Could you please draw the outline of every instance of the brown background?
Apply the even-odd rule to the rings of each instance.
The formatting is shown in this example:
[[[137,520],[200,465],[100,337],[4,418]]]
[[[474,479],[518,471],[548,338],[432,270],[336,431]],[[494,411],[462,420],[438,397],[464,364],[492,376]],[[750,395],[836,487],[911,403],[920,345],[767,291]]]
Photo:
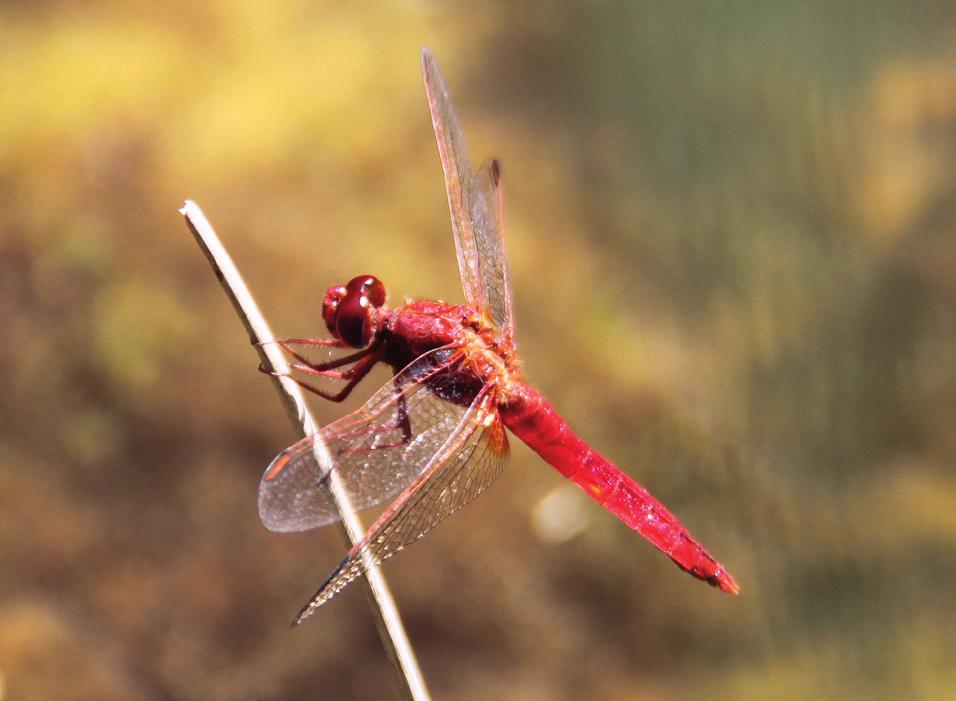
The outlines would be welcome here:
[[[491,153],[503,158],[519,340],[528,373],[584,436],[658,494],[731,569],[743,587],[739,598],[724,596],[692,580],[581,495],[562,492],[565,516],[584,530],[560,543],[542,536],[533,514],[563,480],[515,440],[512,466],[490,492],[385,567],[436,699],[939,699],[955,697],[956,503],[954,460],[956,225],[956,13],[951,2],[664,3],[482,4],[480,9],[410,2],[347,10],[335,2],[6,2],[0,13],[0,699],[378,699],[396,694],[360,589],[354,586],[297,631],[286,628],[293,613],[342,555],[335,529],[297,536],[269,535],[258,522],[254,498],[261,469],[294,435],[231,309],[175,210],[187,196],[196,199],[215,223],[279,334],[317,335],[324,288],[366,271],[380,275],[394,295],[461,299],[440,170],[420,79],[418,47],[431,45],[446,75],[476,161]],[[343,409],[318,405],[322,422]]]

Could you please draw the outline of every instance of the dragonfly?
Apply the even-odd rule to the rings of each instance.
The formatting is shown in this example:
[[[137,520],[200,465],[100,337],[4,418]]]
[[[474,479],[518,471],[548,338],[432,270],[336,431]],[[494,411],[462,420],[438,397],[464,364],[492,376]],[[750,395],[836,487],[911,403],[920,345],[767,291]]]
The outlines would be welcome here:
[[[688,573],[728,593],[738,594],[739,587],[728,571],[698,543],[670,511],[637,482],[581,439],[548,401],[525,378],[516,349],[514,312],[502,224],[502,180],[499,162],[492,158],[474,172],[446,85],[430,50],[422,49],[421,58],[426,94],[444,176],[465,305],[416,299],[400,307],[388,307],[385,285],[371,274],[328,288],[321,310],[329,338],[277,340],[292,360],[290,374],[302,387],[328,400],[342,402],[379,362],[390,367],[394,376],[359,408],[280,452],[267,467],[259,485],[258,504],[261,521],[270,531],[303,532],[341,519],[327,485],[335,472],[357,509],[388,505],[299,612],[292,625],[299,624],[369,568],[407,547],[484,491],[501,474],[510,454],[506,427],[567,478]],[[303,346],[325,346],[331,354],[349,350],[345,356],[313,363]],[[345,383],[334,394],[303,379],[303,373]],[[318,441],[326,444],[333,463],[324,468],[315,455]]]

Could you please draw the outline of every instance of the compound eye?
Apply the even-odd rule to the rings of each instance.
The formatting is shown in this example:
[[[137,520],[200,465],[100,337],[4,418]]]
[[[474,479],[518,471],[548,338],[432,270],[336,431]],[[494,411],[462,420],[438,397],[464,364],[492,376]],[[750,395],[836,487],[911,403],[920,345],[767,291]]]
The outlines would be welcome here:
[[[354,278],[346,285],[344,295],[339,302],[336,311],[336,336],[352,347],[359,348],[365,347],[371,339],[372,330],[371,308],[377,308],[383,305],[387,296],[385,288],[381,281],[369,274]]]
[[[346,295],[346,286],[331,286],[327,291],[323,303],[323,319],[330,333],[336,338],[340,338],[337,331],[337,318],[339,306],[342,300]]]
[[[363,275],[353,278],[346,286],[347,294],[357,294],[367,298],[367,303],[376,308],[381,307],[385,302],[387,295],[384,284],[376,277],[371,275]]]
[[[373,276],[367,276],[364,282],[363,288],[370,304],[374,307],[379,308],[383,306],[387,297],[387,292],[383,283],[377,278]]]

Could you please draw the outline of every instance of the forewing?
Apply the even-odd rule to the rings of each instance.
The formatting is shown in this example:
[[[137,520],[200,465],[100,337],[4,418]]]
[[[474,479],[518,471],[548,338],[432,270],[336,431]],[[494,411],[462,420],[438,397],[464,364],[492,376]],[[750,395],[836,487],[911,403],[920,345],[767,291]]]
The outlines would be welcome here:
[[[422,63],[426,91],[441,162],[443,167],[461,278],[466,299],[469,304],[487,314],[490,320],[503,329],[511,328],[511,303],[500,226],[500,219],[497,163],[493,161],[479,174],[473,174],[464,139],[446,87],[436,63],[428,50],[422,49]]]
[[[299,613],[294,622],[298,624],[370,567],[393,555],[420,538],[450,515],[472,500],[489,486],[501,472],[508,456],[508,443],[504,428],[499,419],[492,395],[488,393],[478,398],[447,442],[421,475],[396,499],[371,527],[365,537],[351,549],[348,555]]]
[[[258,505],[260,518],[268,530],[280,532],[303,531],[337,521],[341,518],[327,486],[329,472],[322,467],[316,454],[317,434],[325,441],[332,458],[332,468],[340,478],[355,509],[364,509],[386,501],[400,492],[421,473],[460,423],[468,407],[440,399],[434,391],[450,396],[454,379],[449,371],[458,365],[460,357],[451,349],[437,349],[421,356],[380,389],[358,410],[322,428],[319,433],[302,439],[277,455],[266,470],[260,482]]]

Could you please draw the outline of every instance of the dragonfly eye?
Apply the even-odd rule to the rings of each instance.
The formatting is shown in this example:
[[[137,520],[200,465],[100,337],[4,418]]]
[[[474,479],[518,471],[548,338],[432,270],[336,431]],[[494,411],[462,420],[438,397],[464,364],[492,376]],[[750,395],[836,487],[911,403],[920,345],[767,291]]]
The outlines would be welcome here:
[[[378,308],[384,305],[387,295],[383,283],[371,274],[355,277],[343,288],[336,288],[335,293],[342,289],[342,295],[336,298],[333,307],[327,304],[333,289],[327,294],[326,321],[328,326],[330,316],[334,317],[335,326],[333,334],[352,347],[361,348],[367,345],[373,333],[371,313],[372,308]]]
[[[350,284],[360,281],[360,285],[363,292],[372,306],[378,308],[383,306],[387,297],[387,292],[383,283],[377,278],[370,275],[366,275],[353,279]]]
[[[339,306],[346,293],[346,286],[331,286],[327,291],[323,301],[323,319],[330,333],[336,338],[340,338],[336,328],[336,320]]]

